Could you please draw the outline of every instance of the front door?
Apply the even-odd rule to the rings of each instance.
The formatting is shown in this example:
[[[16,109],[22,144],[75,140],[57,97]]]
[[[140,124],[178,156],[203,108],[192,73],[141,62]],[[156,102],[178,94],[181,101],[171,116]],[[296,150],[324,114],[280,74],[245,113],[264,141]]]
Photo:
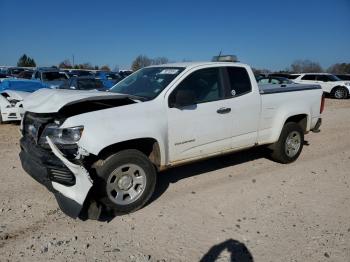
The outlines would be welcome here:
[[[174,162],[211,154],[231,148],[232,126],[232,115],[228,100],[224,100],[225,94],[223,80],[223,68],[212,67],[212,68],[200,69],[192,73],[183,80],[172,92],[169,96],[168,123],[168,137],[170,162]],[[193,103],[182,106],[177,104],[176,100],[184,94],[192,94]]]

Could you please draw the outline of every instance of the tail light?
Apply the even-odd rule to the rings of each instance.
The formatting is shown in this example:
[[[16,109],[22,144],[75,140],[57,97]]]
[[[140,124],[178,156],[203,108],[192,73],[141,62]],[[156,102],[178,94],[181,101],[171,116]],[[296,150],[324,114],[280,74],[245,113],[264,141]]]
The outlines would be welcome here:
[[[321,101],[320,110],[320,114],[322,114],[324,110],[325,104],[325,94],[322,94]]]

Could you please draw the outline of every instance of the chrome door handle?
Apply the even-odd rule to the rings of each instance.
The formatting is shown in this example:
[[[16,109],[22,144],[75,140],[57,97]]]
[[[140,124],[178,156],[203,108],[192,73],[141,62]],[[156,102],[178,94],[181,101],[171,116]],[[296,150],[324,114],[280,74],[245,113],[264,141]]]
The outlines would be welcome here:
[[[231,108],[221,107],[223,108],[219,108],[217,111],[217,113],[221,114],[225,114],[231,112]]]

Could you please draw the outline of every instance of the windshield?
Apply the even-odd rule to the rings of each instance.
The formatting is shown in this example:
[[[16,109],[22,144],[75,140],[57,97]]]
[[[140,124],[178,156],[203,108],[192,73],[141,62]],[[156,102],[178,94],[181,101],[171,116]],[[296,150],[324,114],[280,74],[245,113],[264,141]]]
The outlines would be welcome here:
[[[150,67],[141,69],[118,83],[111,88],[109,92],[114,92],[119,93],[142,97],[148,100],[150,100],[154,98],[173,80],[184,70],[184,68],[178,67]]]
[[[66,80],[67,78],[65,74],[60,72],[44,72],[42,77],[43,79],[43,81],[49,81],[62,80]]]

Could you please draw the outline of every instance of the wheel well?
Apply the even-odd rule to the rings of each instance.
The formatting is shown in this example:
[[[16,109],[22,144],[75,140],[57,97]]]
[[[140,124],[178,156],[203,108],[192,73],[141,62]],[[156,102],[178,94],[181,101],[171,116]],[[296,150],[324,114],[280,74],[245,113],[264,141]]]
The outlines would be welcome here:
[[[337,88],[341,88],[345,89],[347,93],[349,93],[347,88],[343,86],[336,86],[332,88],[331,93],[332,95],[334,93]]]
[[[160,148],[158,143],[155,139],[151,138],[141,138],[139,139],[135,139],[121,142],[114,144],[111,145],[103,149],[98,155],[98,159],[102,159],[103,160],[116,153],[122,150],[129,149],[135,149],[140,151],[150,158],[150,160],[157,168],[160,167],[161,159],[160,152]]]
[[[307,118],[308,118],[306,114],[302,114],[298,115],[295,115],[290,117],[286,120],[285,124],[289,122],[294,122],[300,125],[304,132],[306,132],[307,128]]]

